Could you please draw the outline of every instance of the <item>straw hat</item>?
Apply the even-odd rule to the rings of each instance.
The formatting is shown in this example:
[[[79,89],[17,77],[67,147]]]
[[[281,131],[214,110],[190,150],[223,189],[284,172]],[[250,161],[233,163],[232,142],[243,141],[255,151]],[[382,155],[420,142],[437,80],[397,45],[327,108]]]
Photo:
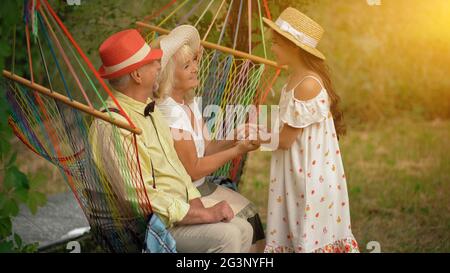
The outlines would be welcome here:
[[[102,78],[111,79],[125,75],[152,61],[160,59],[163,53],[160,49],[152,49],[145,41],[139,32],[135,29],[127,29],[114,34],[105,40],[101,45],[99,49],[99,53],[102,61],[102,64],[98,72]]]
[[[191,47],[195,51],[199,49],[200,45],[200,36],[197,29],[190,25],[180,25],[172,30],[169,34],[163,37],[160,41],[160,47],[164,53],[161,60],[161,69],[164,69],[168,62],[183,45],[187,45]]]
[[[283,11],[275,22],[272,21],[266,18],[263,18],[264,22],[271,28],[284,37],[288,39],[304,50],[317,57],[324,60],[325,56],[316,48],[324,32],[324,30],[319,24],[301,12],[291,7],[288,7]]]

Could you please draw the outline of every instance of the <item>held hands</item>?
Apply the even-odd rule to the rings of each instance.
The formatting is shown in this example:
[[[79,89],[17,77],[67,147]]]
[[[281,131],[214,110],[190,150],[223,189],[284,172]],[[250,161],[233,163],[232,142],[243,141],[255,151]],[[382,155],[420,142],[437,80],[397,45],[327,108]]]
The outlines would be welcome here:
[[[246,124],[242,124],[238,125],[234,131],[234,139],[237,140],[249,140],[247,139],[255,140],[257,139],[258,131],[258,126],[257,124],[249,123],[244,123]]]
[[[249,140],[266,141],[263,139],[268,137],[263,137],[270,133],[266,127],[267,126],[250,123],[246,123],[238,126],[237,127],[234,132],[234,138],[238,140]]]
[[[267,135],[267,127],[255,124],[245,123],[247,124],[242,124],[237,127],[235,131],[235,139],[241,140],[235,144],[238,148],[240,153],[246,153],[254,150],[260,147],[261,143],[265,141],[261,136]]]
[[[260,141],[256,140],[242,140],[237,143],[236,146],[240,154],[242,154],[255,150],[259,148],[261,144]]]

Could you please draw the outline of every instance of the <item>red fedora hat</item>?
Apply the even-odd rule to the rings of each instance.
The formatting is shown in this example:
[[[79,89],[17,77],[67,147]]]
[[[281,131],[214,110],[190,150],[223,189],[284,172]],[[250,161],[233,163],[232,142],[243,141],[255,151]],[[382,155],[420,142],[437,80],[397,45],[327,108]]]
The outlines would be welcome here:
[[[119,77],[127,74],[146,64],[150,63],[154,60],[161,59],[163,52],[159,49],[151,49],[139,32],[135,29],[127,29],[114,34],[105,40],[101,45],[99,49],[99,53],[102,61],[102,65],[98,72],[102,78],[109,79]]]

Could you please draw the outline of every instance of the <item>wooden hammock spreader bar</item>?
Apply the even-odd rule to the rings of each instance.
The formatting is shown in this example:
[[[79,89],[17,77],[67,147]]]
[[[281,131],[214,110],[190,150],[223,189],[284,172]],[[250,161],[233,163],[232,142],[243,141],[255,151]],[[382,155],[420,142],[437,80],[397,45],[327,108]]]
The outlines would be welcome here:
[[[130,126],[127,122],[122,121],[115,119],[111,117],[107,114],[92,108],[86,105],[71,99],[61,94],[51,90],[41,85],[35,83],[31,83],[28,79],[23,78],[7,70],[3,70],[2,74],[6,78],[10,79],[38,92],[46,96],[50,97],[63,103],[71,107],[90,115],[115,125],[132,133],[140,135],[143,131],[139,128]]]
[[[201,43],[205,48],[215,49],[241,58],[248,59],[257,63],[265,64],[279,69],[285,69],[285,66],[280,66],[275,62],[258,56],[252,55],[248,53],[223,46],[202,40]],[[170,32],[169,30],[152,25],[139,21],[136,24],[136,25],[143,28],[147,28],[153,31],[155,31],[161,34],[167,34]]]

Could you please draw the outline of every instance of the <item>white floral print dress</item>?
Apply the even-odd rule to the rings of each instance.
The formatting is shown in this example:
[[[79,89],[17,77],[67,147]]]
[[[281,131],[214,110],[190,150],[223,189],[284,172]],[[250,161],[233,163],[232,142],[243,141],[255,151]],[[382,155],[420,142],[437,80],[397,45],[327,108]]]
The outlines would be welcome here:
[[[279,104],[280,110],[280,126],[286,123],[290,126],[303,129],[289,149],[285,150],[280,149],[273,152],[271,162],[271,170],[269,190],[268,215],[266,235],[267,235],[265,252],[358,252],[358,245],[351,231],[349,204],[345,175],[332,115],[330,111],[330,101],[326,90],[318,79],[312,76],[307,76],[316,80],[321,84],[322,88],[319,94],[311,100],[301,101],[295,98],[292,90],[286,90],[286,84],[282,90]]]

